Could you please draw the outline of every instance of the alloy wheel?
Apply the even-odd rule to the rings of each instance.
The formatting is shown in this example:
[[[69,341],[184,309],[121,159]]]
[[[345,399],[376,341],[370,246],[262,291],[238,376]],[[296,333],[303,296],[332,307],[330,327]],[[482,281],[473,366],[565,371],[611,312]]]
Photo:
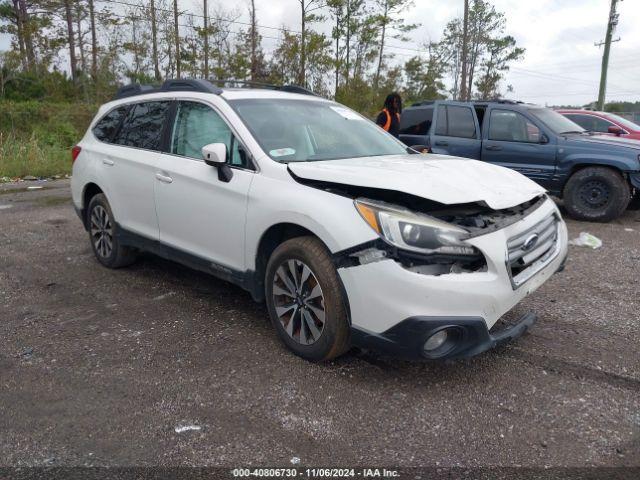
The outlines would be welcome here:
[[[107,210],[102,205],[96,205],[92,211],[90,219],[91,224],[90,229],[92,241],[96,252],[103,258],[110,258],[113,248],[113,227]]]
[[[282,326],[288,335],[297,342],[303,345],[310,345],[316,342],[322,334],[324,328],[326,315],[325,308],[325,301],[321,286],[311,268],[299,259],[288,259],[277,268],[273,279],[272,290],[275,311]]]

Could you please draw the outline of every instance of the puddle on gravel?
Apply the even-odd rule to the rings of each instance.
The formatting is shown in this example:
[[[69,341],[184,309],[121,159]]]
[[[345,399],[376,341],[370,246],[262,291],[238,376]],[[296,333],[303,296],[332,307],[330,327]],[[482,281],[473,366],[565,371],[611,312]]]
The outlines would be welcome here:
[[[52,187],[37,185],[41,188],[32,188],[35,186],[31,186],[16,188],[0,189],[0,195],[4,195],[20,193],[29,192],[40,192],[44,190],[50,189]]]
[[[34,199],[34,203],[43,206],[55,206],[63,204],[71,204],[71,197],[66,196],[62,197],[56,196],[54,197],[41,197]]]

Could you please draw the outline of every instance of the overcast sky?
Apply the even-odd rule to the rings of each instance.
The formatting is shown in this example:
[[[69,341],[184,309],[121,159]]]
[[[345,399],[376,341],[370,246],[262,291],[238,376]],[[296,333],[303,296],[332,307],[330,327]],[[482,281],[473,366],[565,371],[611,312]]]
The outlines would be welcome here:
[[[598,95],[602,50],[593,44],[604,39],[611,0],[493,0],[496,9],[505,13],[507,20],[507,32],[516,38],[519,45],[526,48],[524,60],[514,63],[503,85],[513,85],[514,91],[509,97],[542,104],[582,104],[595,100]],[[620,20],[615,36],[622,40],[612,45],[607,100],[640,100],[640,0],[623,0],[619,5]],[[463,0],[417,0],[414,7],[406,14],[407,20],[423,24],[412,35],[412,40],[408,45],[393,40],[393,45],[401,45],[408,48],[418,48],[430,39],[439,40],[446,23],[453,17],[462,15]],[[297,0],[258,0],[260,22],[265,25],[279,25],[283,23],[291,27],[297,27]],[[398,60],[409,58],[416,52],[391,48]],[[265,46],[271,46],[275,41],[265,40]]]
[[[514,91],[509,97],[542,104],[584,104],[597,98],[602,54],[602,48],[594,47],[594,42],[603,40],[610,6],[610,0],[493,0],[495,7],[507,15],[507,32],[516,38],[520,46],[526,48],[525,58],[513,65],[503,85],[513,85]],[[640,0],[623,0],[619,4],[620,21],[614,38],[621,37],[619,42],[613,44],[610,63],[607,100],[640,100]],[[439,40],[446,22],[462,13],[463,0],[416,0],[415,6],[406,13],[407,21],[421,24],[407,44],[394,40],[392,44],[410,49],[420,49],[425,40]],[[295,30],[299,29],[299,0],[256,0],[259,24],[269,27],[285,26]],[[248,0],[217,0],[224,9],[239,9],[245,19]],[[409,58],[416,51],[393,48],[397,61]],[[199,14],[201,0],[178,0],[183,8],[193,7]],[[265,50],[270,51],[276,43],[275,39],[264,38]],[[277,36],[277,31],[262,27],[263,36]],[[0,35],[0,50],[8,47],[8,38]],[[330,30],[328,25],[322,29]]]

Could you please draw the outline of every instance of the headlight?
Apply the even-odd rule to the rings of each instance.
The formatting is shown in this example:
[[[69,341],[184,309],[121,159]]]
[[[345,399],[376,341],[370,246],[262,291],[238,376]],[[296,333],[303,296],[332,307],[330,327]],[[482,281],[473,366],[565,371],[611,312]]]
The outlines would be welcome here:
[[[406,209],[377,202],[361,199],[357,199],[354,204],[364,220],[382,237],[392,244],[402,249],[428,254],[459,255],[479,255],[479,250],[463,241],[469,233],[461,228],[423,214],[415,213]]]

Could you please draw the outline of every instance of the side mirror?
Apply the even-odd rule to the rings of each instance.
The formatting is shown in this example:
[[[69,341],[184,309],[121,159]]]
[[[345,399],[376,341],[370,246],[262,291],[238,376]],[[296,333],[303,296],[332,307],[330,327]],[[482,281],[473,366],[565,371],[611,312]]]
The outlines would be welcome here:
[[[621,127],[614,125],[612,125],[608,127],[608,133],[620,136],[624,133],[624,131]]]
[[[416,145],[413,145],[409,147],[410,152],[408,153],[419,153],[423,154],[430,153],[430,148],[425,145],[420,144]]]
[[[214,167],[218,167],[222,164],[226,164],[227,150],[226,145],[222,143],[211,143],[213,144],[208,144],[202,147],[202,153],[204,160],[206,164]]]
[[[233,176],[233,171],[229,166],[226,159],[227,157],[227,146],[223,143],[212,143],[202,147],[202,153],[205,163],[210,166],[217,168],[219,181],[229,182]]]
[[[549,143],[549,139],[547,135],[545,134],[541,134],[539,141],[540,144],[547,144]]]

